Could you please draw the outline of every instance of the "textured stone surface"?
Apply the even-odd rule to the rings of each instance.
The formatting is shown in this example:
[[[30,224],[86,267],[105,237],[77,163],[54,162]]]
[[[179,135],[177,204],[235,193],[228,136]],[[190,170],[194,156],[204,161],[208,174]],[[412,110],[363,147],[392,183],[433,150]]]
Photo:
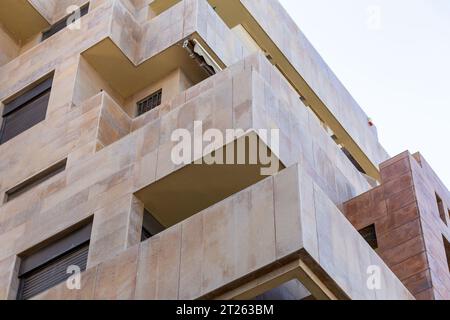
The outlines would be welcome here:
[[[371,224],[375,224],[378,242],[378,254],[403,282],[408,289],[414,294],[417,299],[449,299],[450,286],[449,277],[449,258],[446,254],[443,239],[450,239],[448,225],[449,219],[450,193],[420,154],[411,155],[408,151],[381,164],[381,172],[382,180],[380,186],[345,203],[345,213],[350,222],[359,230]],[[437,205],[436,194],[442,199],[445,217],[445,222],[441,219]]]
[[[7,191],[62,160],[68,158],[65,171],[41,183],[19,197],[0,204],[0,299],[14,299],[17,291],[19,258],[23,253],[87,219],[93,219],[87,271],[83,275],[83,290],[71,292],[62,284],[36,297],[43,299],[190,299],[218,295],[229,289],[248,283],[248,277],[259,276],[266,270],[303,256],[326,284],[336,283],[341,294],[353,298],[411,298],[400,282],[361,239],[339,211],[343,203],[369,190],[371,185],[352,164],[283,75],[261,52],[251,54],[206,0],[186,0],[178,2],[157,16],[149,15],[149,0],[91,0],[89,13],[81,19],[81,31],[65,29],[39,44],[39,35],[7,53],[7,59],[0,62],[0,112],[10,99],[47,75],[53,74],[53,84],[45,120],[4,144],[0,145],[0,200],[4,199]],[[278,157],[286,169],[198,213],[145,242],[139,243],[144,205],[134,194],[140,190],[175,174],[182,167],[171,162],[172,131],[182,128],[192,131],[195,120],[203,121],[203,129],[279,129],[280,142],[266,141],[269,148],[279,147]],[[377,210],[368,211],[386,232],[418,219],[417,211],[410,205],[417,199],[430,199],[430,194],[414,192],[408,162],[404,168],[394,160],[395,169],[382,169],[383,179],[399,173],[401,183],[392,183],[385,189],[396,194],[385,198],[378,187],[371,196]],[[186,38],[198,40],[225,69],[199,82],[191,81],[182,66],[168,71],[153,83],[141,83],[132,77],[143,73],[147,65],[170,58],[186,59],[187,55],[179,46]],[[108,69],[119,70],[122,83],[136,85],[129,96],[96,68],[95,60],[86,52],[101,47],[105,57],[119,57]],[[437,266],[427,272],[414,263],[409,272],[422,272],[408,282],[425,294],[425,282],[434,280],[441,269],[442,249],[430,246],[428,260]],[[51,24],[63,18],[67,5],[82,5],[87,1],[75,0],[54,1],[32,0],[32,6]],[[381,292],[368,292],[365,286],[366,267],[374,263],[381,264],[386,286]],[[358,108],[346,108],[350,104],[336,105],[336,115],[343,126],[362,127],[365,121]],[[136,102],[164,86],[164,98],[160,106],[140,116],[133,112]],[[355,136],[372,160],[383,156],[375,134],[358,129]],[[398,231],[419,252],[424,244],[414,231],[418,225],[413,223]],[[327,95],[327,101],[338,101],[348,93],[338,86],[328,90],[320,87],[320,95]],[[289,59],[299,60],[303,53],[288,53]],[[400,214],[383,221],[390,209]],[[309,72],[308,66],[294,65],[301,72]],[[367,210],[364,200],[355,210]],[[1,45],[13,40],[0,36]],[[385,237],[385,243],[395,243],[395,238]],[[434,235],[423,227],[424,233],[431,239]],[[423,179],[436,182],[436,178],[426,175]],[[430,230],[436,230],[436,223],[429,222]],[[395,251],[384,254],[399,258]],[[290,50],[283,44],[279,43],[281,50]],[[433,207],[423,208],[432,215]],[[311,62],[311,71],[319,66]]]

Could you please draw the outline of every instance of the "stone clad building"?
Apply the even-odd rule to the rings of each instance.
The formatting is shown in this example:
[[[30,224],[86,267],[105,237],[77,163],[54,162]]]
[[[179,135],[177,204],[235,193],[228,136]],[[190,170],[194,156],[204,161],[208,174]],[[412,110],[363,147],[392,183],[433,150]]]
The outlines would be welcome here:
[[[391,159],[378,141],[376,128],[276,0],[1,0],[0,11],[0,299],[450,299],[449,192],[422,157],[407,152]],[[203,133],[213,128],[225,138],[195,142],[189,163],[175,163],[173,133],[181,129],[194,136],[200,125]],[[208,157],[226,158],[243,143],[245,163],[207,163]],[[254,163],[248,160],[256,154],[265,154],[275,170],[271,175],[261,174],[268,164],[259,157]],[[234,137],[224,134],[231,129],[239,129]],[[278,134],[268,137],[261,128]],[[251,142],[257,142],[257,152]]]

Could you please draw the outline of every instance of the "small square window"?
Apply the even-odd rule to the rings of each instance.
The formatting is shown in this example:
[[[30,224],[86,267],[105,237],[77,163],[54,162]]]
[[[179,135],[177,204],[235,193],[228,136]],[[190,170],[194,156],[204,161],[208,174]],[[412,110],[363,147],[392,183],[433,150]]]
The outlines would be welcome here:
[[[376,250],[378,247],[376,232],[375,225],[373,224],[366,227],[358,231],[361,235],[372,248],[372,249]]]
[[[447,225],[446,215],[443,202],[441,198],[440,198],[438,194],[436,194],[436,199],[439,212],[441,219],[444,223],[445,224]]]
[[[160,91],[155,92],[149,96],[142,100],[137,103],[137,110],[138,116],[139,116],[155,108],[160,105],[161,105],[162,101],[162,89],[158,90]]]

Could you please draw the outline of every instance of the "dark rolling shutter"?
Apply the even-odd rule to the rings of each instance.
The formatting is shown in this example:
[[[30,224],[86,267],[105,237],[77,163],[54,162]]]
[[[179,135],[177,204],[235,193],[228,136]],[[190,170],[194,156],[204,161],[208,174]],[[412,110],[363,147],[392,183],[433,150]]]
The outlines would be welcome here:
[[[20,258],[22,259],[19,272],[19,278],[20,282],[17,299],[22,300],[29,299],[63,282],[72,275],[67,272],[69,266],[78,266],[82,272],[86,270],[88,257],[90,236],[92,228],[92,222],[77,230],[58,240],[52,241],[51,243],[34,250],[33,253]]]
[[[16,136],[32,127],[45,119],[50,96],[50,93],[53,79],[49,78],[8,103],[6,103],[3,112],[3,118],[2,127],[0,133],[0,145],[10,140]]]
[[[19,277],[21,279],[18,299],[23,300],[31,298],[55,286],[60,283],[64,282],[71,274],[67,274],[68,267],[74,265],[79,267],[82,271],[86,270],[89,246],[89,242],[82,245],[66,253],[38,268]]]

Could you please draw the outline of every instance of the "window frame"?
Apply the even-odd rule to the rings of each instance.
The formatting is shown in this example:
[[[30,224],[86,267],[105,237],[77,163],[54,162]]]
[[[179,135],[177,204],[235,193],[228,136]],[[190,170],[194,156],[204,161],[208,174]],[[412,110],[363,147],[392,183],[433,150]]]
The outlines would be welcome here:
[[[136,103],[136,109],[137,117],[141,116],[160,106],[162,104],[163,90],[162,88],[140,100]],[[142,106],[142,104],[149,101],[154,99],[156,96],[156,103],[153,103],[151,108],[149,110],[148,105],[146,107]]]
[[[19,284],[16,297],[19,301],[24,299],[24,285],[27,278],[34,275],[41,270],[50,266],[54,263],[54,267],[58,266],[56,263],[62,259],[78,251],[85,250],[87,245],[87,251],[85,265],[82,269],[82,271],[86,270],[88,259],[89,247],[91,238],[93,223],[92,218],[70,231],[66,231],[38,245],[19,256],[20,260],[17,277]],[[61,283],[71,276],[67,273],[67,277],[63,280],[50,286],[43,286],[44,290],[39,291],[36,295],[46,291]],[[27,298],[34,297],[34,295]]]
[[[39,121],[34,124],[18,134],[4,141],[4,135],[6,131],[6,125],[10,116],[20,112],[24,108],[35,102],[47,94],[49,94],[49,100],[53,84],[53,75],[50,76],[44,79],[29,88],[22,91],[23,93],[19,94],[14,98],[5,103],[2,111],[1,120],[2,121],[0,133],[0,145],[4,144],[18,136],[22,133],[30,129],[39,123],[45,120],[48,107],[48,101],[45,109],[44,120]]]

